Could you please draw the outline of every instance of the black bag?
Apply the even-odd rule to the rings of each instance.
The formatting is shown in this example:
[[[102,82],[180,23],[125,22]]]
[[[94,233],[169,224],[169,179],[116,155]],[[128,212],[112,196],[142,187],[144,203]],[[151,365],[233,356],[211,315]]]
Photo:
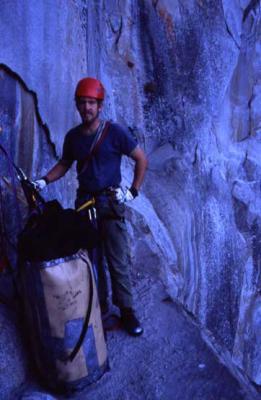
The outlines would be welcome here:
[[[98,240],[98,233],[94,226],[89,221],[87,216],[82,215],[71,209],[63,209],[57,200],[45,203],[43,212],[40,214],[32,214],[27,223],[24,229],[18,237],[18,248],[19,254],[23,260],[39,262],[40,261],[46,261],[63,257],[69,256],[76,253],[80,249],[85,249],[89,250],[97,246]]]

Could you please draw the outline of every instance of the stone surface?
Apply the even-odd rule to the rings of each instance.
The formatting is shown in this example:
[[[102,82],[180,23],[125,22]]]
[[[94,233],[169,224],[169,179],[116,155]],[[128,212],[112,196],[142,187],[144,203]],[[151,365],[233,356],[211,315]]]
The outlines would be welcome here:
[[[45,175],[52,165],[58,160],[55,148],[50,139],[50,132],[42,122],[39,115],[37,107],[37,98],[31,93],[23,80],[14,75],[8,70],[0,66],[0,99],[1,103],[0,116],[0,124],[1,128],[0,137],[1,143],[17,166],[21,167],[30,180],[34,180]],[[56,198],[66,206],[73,207],[74,199],[74,193],[76,185],[73,172],[69,172],[69,177],[68,181],[62,180],[58,182],[49,190],[49,186],[43,195],[47,199]],[[7,177],[11,184],[10,170],[10,166],[7,159],[1,151],[1,177]],[[1,186],[3,191],[8,193],[10,197],[15,195],[8,185],[1,179]],[[23,208],[22,194],[18,193],[20,198],[19,205]],[[15,176],[15,183],[19,192],[19,182]]]
[[[260,323],[260,234],[261,230],[260,213],[261,144],[260,139],[260,4],[257,0],[210,1],[195,0],[109,1],[72,1],[66,8],[57,0],[53,2],[14,2],[12,13],[8,1],[1,2],[0,31],[3,44],[0,50],[0,63],[8,66],[1,68],[1,102],[0,123],[4,130],[0,137],[16,160],[30,176],[42,176],[60,153],[65,131],[77,121],[72,99],[75,82],[83,74],[96,75],[102,79],[107,90],[106,102],[103,117],[116,119],[136,135],[149,157],[149,169],[141,196],[130,205],[128,223],[132,248],[133,271],[142,274],[152,269],[164,283],[170,296],[181,304],[196,317],[215,349],[227,356],[250,381],[261,384]],[[75,181],[73,172],[68,178],[49,187],[45,197],[57,197],[67,206],[73,204]],[[124,184],[130,184],[132,163],[125,160],[123,170]],[[1,168],[7,168],[0,158]]]
[[[21,321],[18,321],[17,317],[12,309],[1,304],[0,305],[0,400],[12,400],[16,397],[15,393],[16,389],[23,384],[26,378],[26,374],[25,372],[27,368],[26,354],[24,350],[24,344],[21,339]]]
[[[26,392],[21,395],[20,400],[55,400],[55,397],[46,393],[40,391],[36,391],[30,390]]]
[[[136,311],[144,326],[144,334],[137,338],[130,337],[122,330],[118,330],[107,333],[107,340],[110,357],[110,370],[95,384],[88,387],[84,391],[68,396],[72,399],[109,400],[171,400],[175,399],[179,400],[258,400],[258,394],[239,384],[223,364],[213,354],[202,339],[199,327],[193,321],[189,316],[182,312],[182,307],[173,303],[158,279],[159,270],[155,265],[153,271],[143,271],[142,275],[137,276],[134,272],[132,276],[134,283],[134,294],[137,301]],[[38,390],[32,389],[32,393],[44,394],[44,388],[38,387]],[[53,394],[57,399],[62,400],[69,397]],[[30,393],[30,387],[28,387],[26,393]],[[39,396],[34,399],[43,399]]]
[[[22,78],[29,89],[36,93],[39,111],[42,121],[50,129],[53,141],[57,147],[57,154],[61,152],[61,141],[59,137],[64,135],[65,131],[71,127],[72,122],[77,120],[76,114],[73,107],[75,82],[86,73],[86,36],[84,10],[83,6],[75,1],[70,2],[65,8],[63,0],[58,0],[51,2],[33,0],[29,2],[13,1],[11,6],[9,0],[2,0],[1,5],[0,28],[1,42],[0,63],[5,65]]]
[[[141,319],[144,329],[144,335],[139,338],[132,338],[122,331],[109,332],[107,338],[110,355],[110,371],[104,375],[102,379],[95,384],[88,387],[83,391],[66,397],[48,392],[40,385],[29,383],[26,388],[16,391],[12,398],[27,400],[76,399],[90,399],[97,400],[106,398],[112,400],[135,399],[139,400],[148,399],[196,399],[257,400],[259,396],[242,384],[240,385],[232,376],[224,365],[216,358],[203,341],[199,328],[189,316],[183,313],[181,307],[171,301],[158,279],[159,270],[155,267],[153,271],[144,271],[143,275],[137,277],[133,271],[132,275],[135,291],[135,298],[140,300],[137,304],[137,314]]]

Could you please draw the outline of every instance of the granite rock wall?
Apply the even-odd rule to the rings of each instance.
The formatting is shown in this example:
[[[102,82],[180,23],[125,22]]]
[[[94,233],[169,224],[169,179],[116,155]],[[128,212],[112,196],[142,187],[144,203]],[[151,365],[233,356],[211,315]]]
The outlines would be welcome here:
[[[64,2],[14,2],[14,10],[10,11],[9,1],[1,3],[0,30],[3,44],[0,49],[1,106],[0,121],[2,127],[1,140],[7,146],[14,158],[31,177],[41,176],[59,156],[65,131],[77,121],[73,103],[73,92],[76,81],[83,75],[94,75],[101,78],[107,90],[104,118],[112,118],[127,126],[137,137],[148,155],[149,167],[142,193],[137,200],[129,205],[128,223],[132,245],[133,273],[155,274],[163,280],[170,295],[195,316],[219,353],[226,355],[250,381],[261,384],[260,324],[260,248],[261,226],[260,184],[261,171],[260,150],[260,2],[256,0],[238,0],[228,1],[178,0],[70,1],[64,8]],[[75,179],[73,171],[68,179],[53,185],[46,193],[46,198],[57,197],[67,206],[73,204]],[[131,181],[131,162],[125,159],[123,171],[124,185]]]

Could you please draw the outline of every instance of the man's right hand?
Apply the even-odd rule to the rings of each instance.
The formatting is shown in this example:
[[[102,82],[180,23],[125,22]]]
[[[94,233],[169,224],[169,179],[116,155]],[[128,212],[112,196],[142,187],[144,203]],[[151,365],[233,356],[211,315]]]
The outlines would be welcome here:
[[[111,196],[113,199],[114,200],[119,203],[119,204],[124,203],[125,199],[125,195],[121,187],[116,187],[118,188],[111,188],[110,190]]]
[[[33,181],[32,184],[35,190],[36,189],[38,191],[40,191],[44,189],[47,185],[47,183],[45,179],[38,179],[40,180]]]
[[[128,189],[127,187],[125,192],[121,187],[117,187],[119,188],[111,188],[111,194],[114,200],[115,200],[120,204],[133,200],[134,198],[138,196],[138,190],[132,187]]]

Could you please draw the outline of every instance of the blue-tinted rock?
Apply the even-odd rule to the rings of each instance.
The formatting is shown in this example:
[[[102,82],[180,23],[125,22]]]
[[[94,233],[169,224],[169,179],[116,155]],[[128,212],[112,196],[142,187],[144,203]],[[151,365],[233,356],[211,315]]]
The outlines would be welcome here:
[[[179,0],[137,1],[134,8],[133,1],[116,2],[82,1],[71,2],[68,6],[59,7],[60,2],[21,2],[16,0],[11,10],[9,1],[2,1],[0,17],[0,62],[7,65],[17,76],[1,68],[2,109],[0,115],[0,124],[5,127],[1,137],[16,160],[32,178],[44,175],[60,154],[65,131],[77,122],[73,101],[75,82],[84,74],[101,77],[106,89],[106,99],[103,117],[116,119],[131,129],[147,152],[151,163],[141,195],[131,206],[129,225],[133,248],[132,259],[141,270],[144,260],[146,273],[162,277],[171,296],[183,304],[213,336],[218,350],[228,354],[253,382],[260,383],[258,329],[260,310],[258,272],[260,268],[260,254],[257,250],[255,229],[260,232],[260,205],[255,192],[251,193],[250,186],[260,182],[260,45],[258,35],[260,24],[258,1],[183,1]],[[73,205],[76,177],[72,174],[60,182],[49,186],[45,193],[47,198],[56,197],[66,205]],[[132,180],[130,164],[126,162],[123,169],[124,184],[130,185]]]
[[[26,378],[27,368],[26,354],[24,348],[24,344],[21,337],[21,333],[22,329],[13,311],[9,308],[0,304],[0,400],[14,400],[12,393],[21,385],[23,384]]]

